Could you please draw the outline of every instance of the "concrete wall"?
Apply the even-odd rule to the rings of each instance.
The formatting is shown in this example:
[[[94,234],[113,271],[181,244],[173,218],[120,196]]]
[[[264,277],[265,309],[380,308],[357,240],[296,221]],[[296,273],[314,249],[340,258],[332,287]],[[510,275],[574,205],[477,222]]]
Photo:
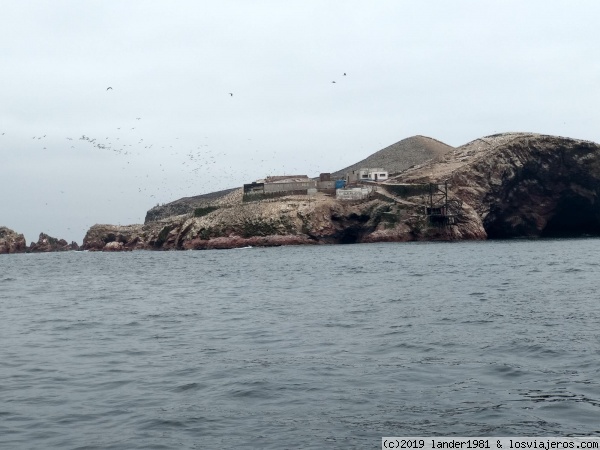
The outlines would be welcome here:
[[[243,187],[243,191],[244,195],[261,194],[265,193],[264,192],[264,183],[252,183],[248,184],[244,184]]]
[[[282,192],[302,190],[306,190],[312,188],[316,188],[316,182],[313,180],[309,180],[307,181],[298,182],[270,183],[265,183],[264,188],[264,193]]]
[[[336,198],[340,200],[362,200],[368,197],[371,189],[364,187],[360,188],[344,189],[336,189]]]
[[[317,189],[320,190],[326,190],[335,189],[335,181],[318,181],[317,184]]]
[[[267,201],[283,197],[290,196],[308,196],[308,189],[302,190],[287,191],[266,193],[260,194],[261,193],[248,194],[243,194],[243,202]]]

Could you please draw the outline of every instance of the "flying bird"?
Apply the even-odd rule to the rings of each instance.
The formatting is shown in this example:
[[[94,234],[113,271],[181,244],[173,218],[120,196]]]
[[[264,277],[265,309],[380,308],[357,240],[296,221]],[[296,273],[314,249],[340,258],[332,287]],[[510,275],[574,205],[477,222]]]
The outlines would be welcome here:
[[[332,81],[332,83],[336,83],[336,81]]]
[[[230,96],[233,96],[233,93],[229,93]]]
[[[346,73],[343,73],[343,76],[346,76]]]
[[[108,86],[106,90],[112,90],[113,88],[109,86],[109,88]]]

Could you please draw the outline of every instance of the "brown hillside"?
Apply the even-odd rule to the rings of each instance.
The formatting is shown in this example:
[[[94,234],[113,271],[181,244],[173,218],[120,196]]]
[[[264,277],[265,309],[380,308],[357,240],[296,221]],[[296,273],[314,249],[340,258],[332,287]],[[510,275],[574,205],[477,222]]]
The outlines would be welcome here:
[[[400,141],[374,153],[365,159],[331,174],[335,177],[342,177],[349,171],[366,167],[370,167],[374,168],[379,167],[386,169],[390,173],[396,173],[401,172],[417,164],[422,164],[428,160],[440,158],[449,152],[453,150],[453,147],[431,138],[418,135]]]

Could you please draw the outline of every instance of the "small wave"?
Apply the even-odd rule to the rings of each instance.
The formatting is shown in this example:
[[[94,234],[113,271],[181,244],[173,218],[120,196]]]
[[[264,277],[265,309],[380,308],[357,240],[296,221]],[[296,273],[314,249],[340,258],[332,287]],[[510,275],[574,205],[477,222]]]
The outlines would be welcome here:
[[[324,327],[329,328],[333,327],[346,328],[353,328],[357,325],[354,324],[340,323],[328,323],[324,325]]]
[[[98,383],[90,386],[89,388],[96,391],[103,392],[109,391],[114,389],[118,389],[129,384],[133,382],[133,380],[113,380],[115,381],[110,381]]]
[[[192,390],[197,390],[204,389],[206,386],[204,384],[193,382],[194,383],[190,383],[174,387],[172,390],[175,392],[184,392]]]
[[[152,430],[161,430],[165,428],[180,428],[185,426],[185,423],[181,421],[175,420],[157,419],[153,419],[155,420],[146,421],[146,424],[141,428]]]
[[[362,309],[348,311],[348,314],[366,314],[370,313],[375,312],[378,310],[374,308],[370,308],[372,309],[368,309],[360,310]]]
[[[79,322],[68,324],[70,325],[58,326],[54,328],[54,329],[58,331],[66,331],[78,329],[84,329],[96,327],[100,326],[102,324],[99,322],[95,322],[89,321],[91,322],[83,321],[77,321]]]
[[[269,383],[262,381],[252,381],[254,382],[236,383],[237,387],[233,389],[228,392],[228,396],[236,398],[256,398],[265,399],[271,397],[273,393],[269,390]]]
[[[600,401],[580,394],[575,394],[567,391],[561,392],[544,392],[540,390],[530,390],[519,393],[523,396],[536,403],[549,402],[547,403],[566,402],[585,403],[596,407],[600,406]]]
[[[492,365],[491,370],[499,375],[504,378],[515,378],[520,377],[527,374],[519,368],[514,366],[508,365]]]

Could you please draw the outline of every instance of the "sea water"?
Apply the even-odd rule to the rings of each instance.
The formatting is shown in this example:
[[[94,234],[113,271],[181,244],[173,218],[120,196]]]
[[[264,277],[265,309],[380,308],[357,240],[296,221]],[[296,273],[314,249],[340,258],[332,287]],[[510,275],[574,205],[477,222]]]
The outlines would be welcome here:
[[[8,255],[0,256],[0,449],[22,449],[337,448],[380,448],[382,436],[529,436],[600,435],[600,239],[569,239],[560,240],[312,246],[188,252],[70,253]]]

